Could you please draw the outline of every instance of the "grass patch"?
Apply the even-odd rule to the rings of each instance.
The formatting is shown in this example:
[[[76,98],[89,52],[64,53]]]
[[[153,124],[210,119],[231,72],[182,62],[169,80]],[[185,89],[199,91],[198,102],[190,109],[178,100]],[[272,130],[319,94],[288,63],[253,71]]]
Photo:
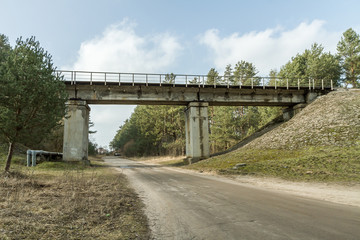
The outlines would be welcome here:
[[[1,239],[150,239],[150,234],[147,219],[143,212],[143,205],[139,198],[129,186],[125,176],[109,168],[95,166],[87,166],[77,163],[51,162],[45,162],[29,168],[13,163],[10,173],[0,173],[0,233]]]
[[[360,145],[349,147],[311,147],[294,150],[278,149],[263,150],[253,149],[244,149],[224,155],[201,161],[185,168],[193,169],[201,171],[215,171],[220,174],[233,175],[252,175],[278,177],[289,180],[339,182],[360,182]],[[237,164],[243,164],[243,166],[235,167]]]

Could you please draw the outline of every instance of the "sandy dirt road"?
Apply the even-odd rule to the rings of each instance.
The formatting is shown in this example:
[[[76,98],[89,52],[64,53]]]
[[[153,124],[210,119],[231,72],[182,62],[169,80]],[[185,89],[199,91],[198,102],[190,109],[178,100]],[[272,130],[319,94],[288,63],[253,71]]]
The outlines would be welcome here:
[[[153,239],[360,239],[360,208],[358,207],[305,198],[285,193],[274,192],[269,190],[240,185],[234,181],[214,176],[203,176],[199,174],[183,172],[155,165],[144,165],[140,163],[115,157],[106,157],[105,161],[127,175],[131,183],[146,205],[146,211],[151,227]]]

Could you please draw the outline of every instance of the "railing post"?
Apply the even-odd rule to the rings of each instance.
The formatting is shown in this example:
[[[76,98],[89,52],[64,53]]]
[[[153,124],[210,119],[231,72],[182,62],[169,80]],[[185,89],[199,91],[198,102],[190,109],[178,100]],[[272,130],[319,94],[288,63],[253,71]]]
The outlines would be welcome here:
[[[254,82],[252,77],[251,79],[251,86],[252,90],[254,86]]]
[[[204,77],[205,79],[205,77],[203,75],[202,79],[203,79],[202,83],[203,81],[203,87],[204,89],[205,81]],[[214,79],[215,81],[215,76]]]
[[[198,76],[198,86],[200,89],[201,85],[201,76]]]
[[[214,77],[214,88],[216,88],[216,77]]]
[[[229,82],[229,76],[227,79],[227,88],[229,88],[229,84],[230,80]]]
[[[300,90],[300,79],[298,79],[298,90]]]
[[[132,75],[132,86],[134,86],[134,72]]]
[[[312,79],[313,87],[314,90],[315,88],[315,81],[316,80]]]
[[[146,74],[146,86],[148,86],[148,74]]]
[[[92,71],[90,74],[90,85],[92,85]]]
[[[106,73],[104,74],[105,80],[104,85],[106,85]]]
[[[121,73],[118,74],[119,78],[119,87],[121,84]]]
[[[187,88],[188,83],[187,78],[187,74],[185,77],[185,84]]]
[[[275,83],[275,89],[277,89],[277,79],[276,78],[274,79]]]
[[[162,83],[161,77],[161,73],[160,75],[160,87]]]
[[[324,80],[322,78],[322,90],[324,90]]]
[[[309,77],[309,90],[311,90],[311,79]]]
[[[71,85],[73,85],[73,71],[71,71]]]
[[[265,89],[265,87],[264,78],[262,78],[263,89]]]
[[[286,81],[287,89],[289,89],[289,79],[287,77]]]

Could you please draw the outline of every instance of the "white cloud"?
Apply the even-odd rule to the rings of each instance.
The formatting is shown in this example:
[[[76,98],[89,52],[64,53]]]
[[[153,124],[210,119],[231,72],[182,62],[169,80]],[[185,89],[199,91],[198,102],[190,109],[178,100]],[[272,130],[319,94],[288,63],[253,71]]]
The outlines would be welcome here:
[[[135,31],[135,24],[125,20],[123,22],[109,26],[100,36],[82,43],[78,53],[78,58],[72,68],[78,70],[101,71],[130,72],[155,72],[159,71],[164,72],[164,70],[175,62],[181,51],[181,47],[176,37],[172,36],[168,33],[160,33],[155,35],[145,36],[139,36]]]
[[[167,72],[176,61],[181,52],[182,48],[176,37],[173,36],[168,33],[160,33],[155,35],[139,36],[135,31],[135,24],[126,20],[119,24],[115,24],[110,26],[99,36],[82,43],[78,52],[78,57],[73,66],[67,69],[91,71],[135,72],[148,72],[152,73],[161,72]],[[93,134],[92,139],[101,146],[107,146],[114,136],[119,127],[126,119],[130,117],[135,106],[109,106],[91,105],[90,117],[94,124],[93,130],[97,130],[97,133]]]
[[[325,22],[320,20],[315,20],[309,23],[304,22],[300,24],[294,29],[288,30],[278,27],[257,32],[250,32],[242,35],[235,33],[225,37],[220,37],[219,30],[215,29],[208,30],[200,36],[200,43],[208,47],[213,59],[213,63],[217,69],[223,71],[226,65],[230,64],[234,65],[237,61],[244,60],[254,63],[261,75],[267,75],[271,69],[278,69],[298,53],[302,53],[306,49],[310,48],[311,44],[315,42],[323,45],[327,51],[335,52],[337,43],[340,39],[342,32],[329,32],[324,28]]]

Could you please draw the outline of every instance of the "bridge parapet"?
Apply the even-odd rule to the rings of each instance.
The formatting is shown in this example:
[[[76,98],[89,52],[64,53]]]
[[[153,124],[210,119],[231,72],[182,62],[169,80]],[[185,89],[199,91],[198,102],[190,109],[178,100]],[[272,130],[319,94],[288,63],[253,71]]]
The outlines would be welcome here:
[[[279,87],[294,88],[323,89],[321,90],[329,89],[333,90],[333,81],[321,79],[317,80],[313,79],[297,78],[264,77],[255,76],[253,77],[229,76],[190,75],[186,74],[174,74],[134,73],[106,72],[73,71],[63,70],[56,70],[55,74],[63,76],[64,80],[72,85],[81,84],[82,82],[86,82],[90,85],[112,85],[116,84],[120,86],[123,84],[126,85],[143,85],[147,86],[152,85],[165,86],[200,87],[204,88],[206,87],[221,88],[225,87],[230,88],[255,87],[267,88],[268,87],[276,89]]]

